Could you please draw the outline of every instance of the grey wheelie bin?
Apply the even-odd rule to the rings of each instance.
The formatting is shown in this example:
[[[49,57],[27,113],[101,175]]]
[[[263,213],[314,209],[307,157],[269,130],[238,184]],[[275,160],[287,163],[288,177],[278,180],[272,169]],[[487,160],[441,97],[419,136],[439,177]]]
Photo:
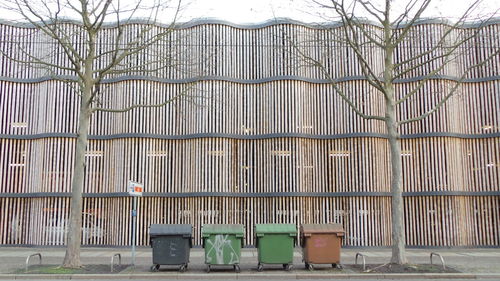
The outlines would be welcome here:
[[[150,244],[152,248],[152,254],[153,264],[151,267],[151,271],[158,271],[161,265],[180,265],[179,271],[183,272],[187,270],[190,254],[190,249],[192,246],[192,225],[188,224],[152,224],[150,227]]]
[[[210,272],[212,265],[228,265],[232,266],[236,272],[240,272],[240,266],[239,266],[241,255],[241,248],[243,245],[244,229],[244,225],[238,224],[207,224],[202,226],[202,236],[205,255],[205,264],[207,264],[206,273]]]

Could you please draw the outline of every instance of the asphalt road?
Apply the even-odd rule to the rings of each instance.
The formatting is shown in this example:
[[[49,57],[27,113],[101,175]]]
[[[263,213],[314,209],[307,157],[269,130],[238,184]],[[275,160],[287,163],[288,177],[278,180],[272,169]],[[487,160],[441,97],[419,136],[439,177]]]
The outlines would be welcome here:
[[[248,279],[228,279],[224,278],[223,281],[251,280],[255,281],[256,280],[290,280],[313,281],[318,281],[318,279],[268,279],[264,278],[260,279],[256,279],[252,278]],[[383,279],[369,279],[365,278],[361,279],[339,279],[335,278],[330,280],[340,281],[359,280],[402,280],[398,278],[394,279],[381,278]],[[457,279],[444,279],[441,278],[437,279],[404,279],[404,281],[415,281],[430,280],[449,281],[453,280],[456,281]],[[199,278],[195,279],[178,279],[176,280],[191,281],[214,281],[214,278],[203,279],[205,278]],[[101,281],[118,280],[122,280],[127,281],[132,279],[84,279],[86,280]],[[37,279],[37,281],[47,281],[56,280],[54,281],[63,280],[72,280],[70,279]],[[161,281],[170,280],[165,278],[159,279],[149,279],[148,277],[147,281]],[[15,280],[28,281],[33,281],[33,279],[17,279]],[[495,280],[493,279],[473,279],[476,280]],[[458,279],[460,280],[474,280],[472,279]],[[173,280],[175,279],[170,279]]]

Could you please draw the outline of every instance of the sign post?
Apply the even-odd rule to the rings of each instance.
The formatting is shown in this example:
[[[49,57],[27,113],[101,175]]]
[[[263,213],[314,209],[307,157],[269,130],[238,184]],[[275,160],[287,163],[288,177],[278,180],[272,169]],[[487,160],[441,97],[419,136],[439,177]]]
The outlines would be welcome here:
[[[143,184],[142,184],[128,180],[128,191],[129,195],[133,197],[133,202],[131,214],[132,218],[132,265],[135,266],[136,252],[136,235],[137,213],[137,201],[138,197],[142,196],[142,195],[144,188]]]

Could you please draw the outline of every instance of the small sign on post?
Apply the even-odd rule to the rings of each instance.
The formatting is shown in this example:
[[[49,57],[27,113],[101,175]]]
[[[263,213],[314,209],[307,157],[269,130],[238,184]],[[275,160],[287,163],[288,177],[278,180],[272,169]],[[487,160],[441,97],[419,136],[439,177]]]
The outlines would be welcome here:
[[[130,196],[142,196],[143,191],[144,189],[144,185],[136,182],[130,181],[128,181],[128,192]]]
[[[137,213],[137,197],[141,197],[143,193],[144,189],[144,185],[140,183],[134,182],[129,180],[128,182],[128,186],[127,188],[129,195],[133,197],[133,202],[131,215],[132,217],[132,265],[136,266],[135,265],[135,260],[136,252],[135,254],[136,242],[136,235]]]

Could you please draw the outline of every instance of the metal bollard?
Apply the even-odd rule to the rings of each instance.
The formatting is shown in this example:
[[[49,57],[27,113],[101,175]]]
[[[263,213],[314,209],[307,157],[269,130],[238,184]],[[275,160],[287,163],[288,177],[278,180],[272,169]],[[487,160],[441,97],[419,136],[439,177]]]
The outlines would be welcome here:
[[[438,256],[440,258],[443,268],[443,270],[446,269],[445,264],[443,257],[440,254],[433,252],[430,255],[430,261],[432,265],[433,263],[433,256]]]
[[[365,255],[361,254],[362,253],[357,253],[355,257],[355,263],[357,266],[358,262],[358,257],[360,256],[362,257],[363,265],[363,271],[367,270],[366,269],[366,264]]]
[[[28,272],[29,262],[32,256],[33,257],[38,256],[39,258],[39,265],[43,264],[42,263],[42,257],[41,253],[36,253],[34,254],[33,254],[27,257],[26,260],[25,268],[25,272]]]
[[[115,271],[114,270],[114,259],[117,255],[118,257],[118,265],[121,265],[121,254],[117,253],[113,255],[111,259],[111,272]]]

